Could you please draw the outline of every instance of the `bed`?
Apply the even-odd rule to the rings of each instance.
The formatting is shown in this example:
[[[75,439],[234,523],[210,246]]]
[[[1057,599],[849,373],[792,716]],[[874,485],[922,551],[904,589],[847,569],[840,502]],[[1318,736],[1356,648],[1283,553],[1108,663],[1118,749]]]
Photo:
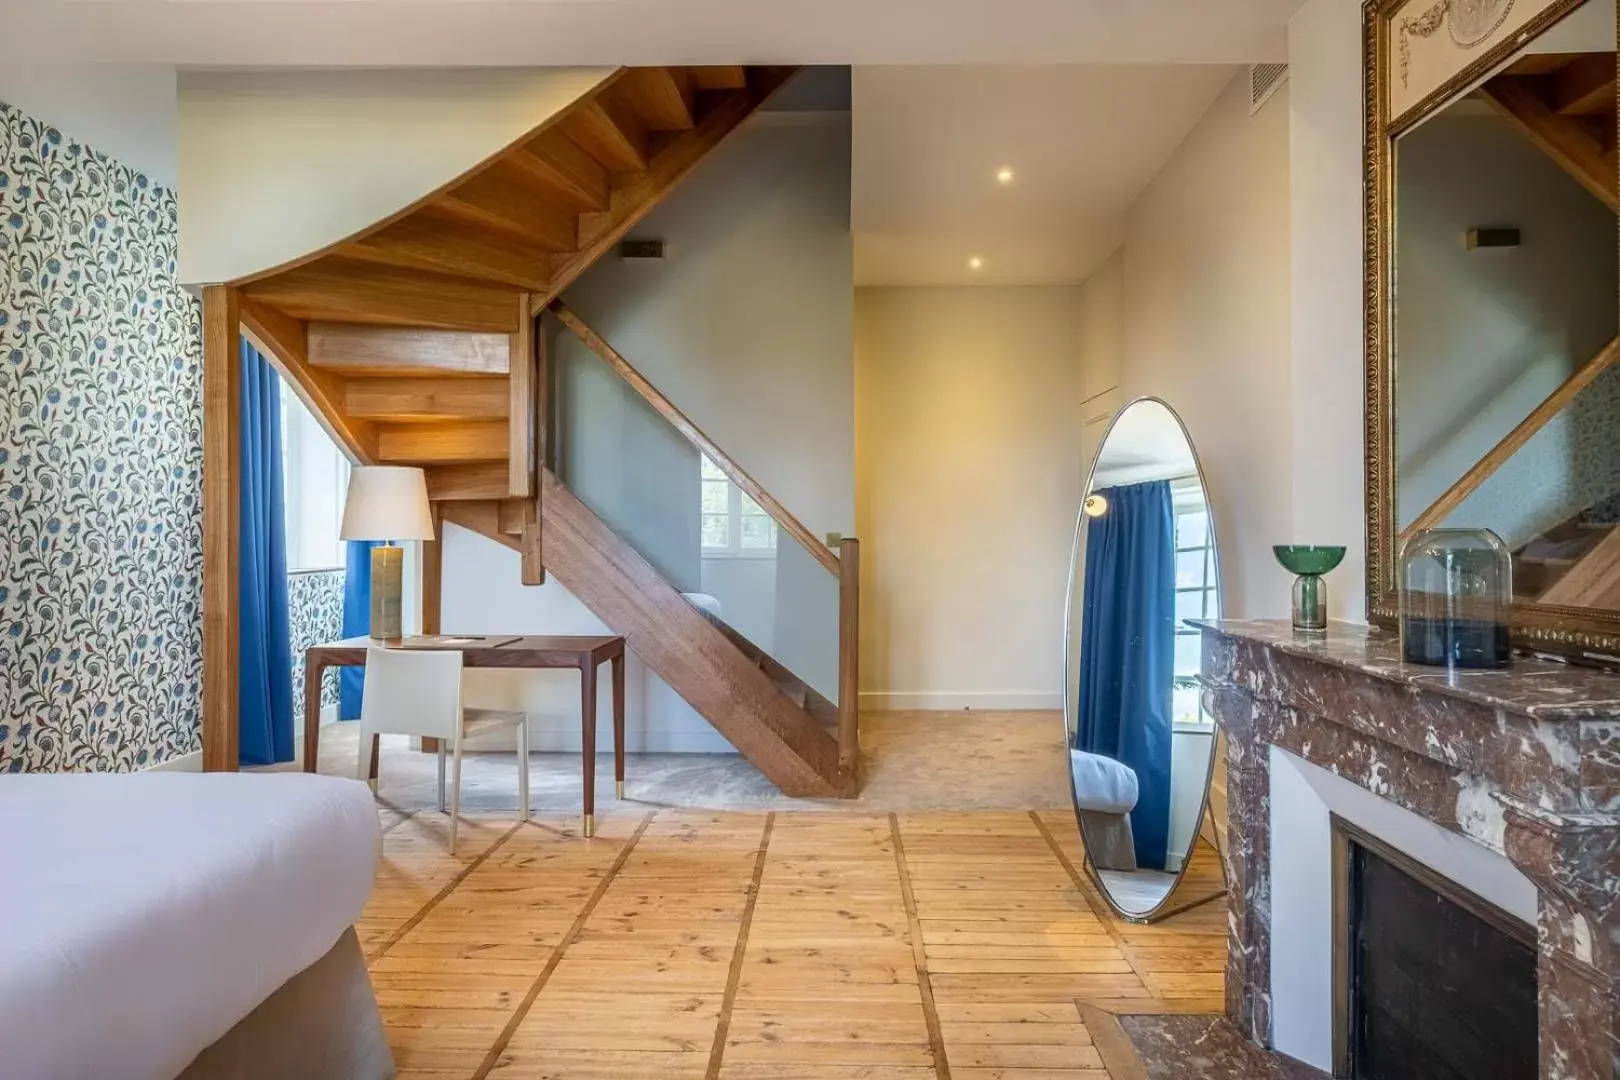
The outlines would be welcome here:
[[[394,1070],[353,926],[370,894],[381,844],[370,790],[356,781],[306,774],[239,775],[153,772],[121,775],[8,776],[0,779],[0,1017],[6,1018],[0,1072],[2,1080],[203,1080],[215,1077],[387,1078]]]

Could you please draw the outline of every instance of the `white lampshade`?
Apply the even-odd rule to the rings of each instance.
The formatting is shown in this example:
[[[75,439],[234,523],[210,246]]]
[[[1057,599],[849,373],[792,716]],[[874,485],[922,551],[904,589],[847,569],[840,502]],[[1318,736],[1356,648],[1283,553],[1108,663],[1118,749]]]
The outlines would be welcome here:
[[[385,541],[432,540],[434,536],[424,473],[419,467],[357,467],[351,470],[347,491],[340,536],[344,540]]]

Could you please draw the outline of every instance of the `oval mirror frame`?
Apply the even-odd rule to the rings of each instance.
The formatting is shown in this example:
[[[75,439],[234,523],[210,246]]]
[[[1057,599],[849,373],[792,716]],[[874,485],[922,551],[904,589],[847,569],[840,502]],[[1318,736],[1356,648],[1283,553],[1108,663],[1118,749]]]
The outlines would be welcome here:
[[[1078,652],[1070,646],[1076,603],[1076,585],[1081,580],[1087,515],[1085,505],[1093,491],[1098,465],[1120,420],[1135,407],[1145,404],[1157,405],[1174,420],[1192,460],[1208,512],[1217,601],[1223,606],[1218,536],[1206,476],[1197,448],[1179,413],[1163,398],[1149,395],[1132,398],[1111,417],[1087,468],[1082,503],[1076,514],[1065,600],[1061,648],[1063,677],[1062,708],[1066,753],[1071,744],[1070,719],[1077,716]],[[1219,830],[1215,829],[1214,845],[1221,874],[1221,888],[1189,900],[1178,899],[1183,879],[1192,862],[1190,850],[1175,874],[1175,878],[1160,900],[1147,910],[1133,911],[1120,906],[1095,864],[1085,841],[1073,771],[1066,763],[1075,825],[1085,847],[1085,872],[1114,915],[1133,924],[1151,924],[1225,895],[1230,885]],[[1224,751],[1225,737],[1217,721],[1212,717],[1211,749],[1202,784],[1197,821],[1192,843],[1195,849],[1202,824],[1209,811],[1209,798],[1217,760]]]

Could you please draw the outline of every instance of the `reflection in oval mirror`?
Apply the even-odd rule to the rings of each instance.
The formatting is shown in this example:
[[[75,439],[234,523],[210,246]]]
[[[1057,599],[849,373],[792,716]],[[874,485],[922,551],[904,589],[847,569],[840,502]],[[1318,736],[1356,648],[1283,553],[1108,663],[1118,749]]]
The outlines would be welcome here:
[[[1201,637],[1189,620],[1219,617],[1219,578],[1215,534],[1200,467],[1183,424],[1164,402],[1148,398],[1132,402],[1114,418],[1094,462],[1076,528],[1065,631],[1065,708],[1073,797],[1089,873],[1117,912],[1132,920],[1156,919],[1224,894],[1225,882],[1214,827],[1206,812],[1217,737],[1212,718],[1202,709],[1198,684]]]

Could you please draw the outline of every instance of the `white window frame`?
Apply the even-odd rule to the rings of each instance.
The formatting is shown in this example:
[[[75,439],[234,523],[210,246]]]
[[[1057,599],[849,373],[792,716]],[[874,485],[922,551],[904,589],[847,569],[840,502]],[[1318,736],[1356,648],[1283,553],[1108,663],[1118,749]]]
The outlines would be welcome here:
[[[1181,504],[1173,502],[1173,541],[1177,564],[1181,555],[1203,551],[1202,573],[1199,585],[1182,587],[1178,584],[1175,588],[1173,602],[1184,594],[1202,593],[1201,618],[1219,618],[1220,603],[1218,576],[1215,571],[1215,544],[1213,517],[1207,519],[1203,545],[1184,547],[1180,546],[1181,518],[1202,512],[1208,515],[1209,509],[1199,484],[1199,499]],[[1213,730],[1213,718],[1206,713],[1200,700],[1197,722],[1174,721],[1175,731],[1206,732]],[[1180,638],[1201,636],[1201,631],[1185,626],[1179,614],[1175,622],[1174,637]],[[1192,671],[1175,670],[1172,678],[1179,680],[1198,675],[1202,664]],[[1191,484],[1198,485],[1197,477],[1192,477]]]
[[[343,449],[333,442],[283,378],[280,384],[284,519],[287,570],[289,574],[322,572],[345,569],[344,546],[340,539],[330,552],[305,552],[303,525],[306,515],[320,509],[331,514],[334,521],[341,523],[351,462]],[[306,456],[313,454],[331,454],[336,462],[331,490],[306,491],[302,485]]]
[[[744,511],[744,501],[747,497],[736,483],[727,476],[723,479],[727,486],[727,524],[728,544],[723,548],[702,543],[702,518],[712,516],[700,506],[700,556],[706,559],[772,559],[776,557],[779,532],[773,519],[754,503],[755,511]],[[755,512],[766,519],[770,525],[771,545],[763,548],[743,548],[742,543],[742,521],[745,516],[755,516]],[[723,476],[724,472],[706,455],[700,454],[700,497],[703,486],[719,482],[719,478],[703,474],[702,465],[708,465]]]

